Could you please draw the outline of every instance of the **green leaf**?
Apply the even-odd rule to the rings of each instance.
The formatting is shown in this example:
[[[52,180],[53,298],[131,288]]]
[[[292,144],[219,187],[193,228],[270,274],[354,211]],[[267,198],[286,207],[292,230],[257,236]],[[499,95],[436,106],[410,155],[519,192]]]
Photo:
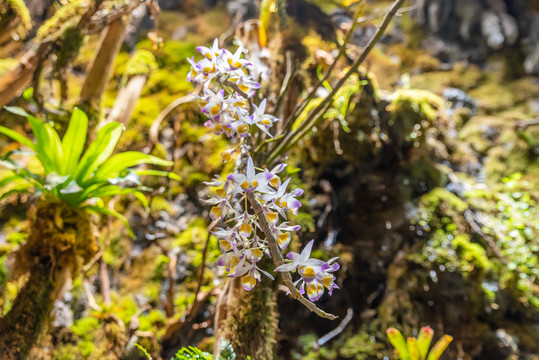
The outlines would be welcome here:
[[[42,121],[28,114],[27,118],[29,122],[33,132],[36,139],[36,155],[42,164],[44,168],[46,173],[49,173],[55,171],[55,161],[52,157],[51,146],[52,148],[51,140],[48,132],[45,126]]]
[[[434,333],[432,328],[428,326],[427,326],[420,328],[419,334],[417,338],[417,344],[420,354],[420,358],[421,360],[425,360],[433,337],[433,333]]]
[[[19,133],[3,126],[0,126],[0,133],[1,133],[29,148],[32,150],[36,151],[36,144],[30,140],[30,139]]]
[[[406,342],[400,331],[394,328],[389,328],[386,332],[391,343],[394,346],[398,353],[401,359],[406,360],[410,360],[411,358],[409,353],[408,350]]]
[[[16,174],[15,175],[11,175],[6,177],[1,180],[0,181],[0,189],[6,186],[14,181],[22,180],[27,181],[23,176]]]
[[[112,153],[117,143],[122,132],[122,124],[115,122],[111,122],[100,129],[95,140],[94,140],[85,153],[80,162],[75,173],[75,179],[79,185],[83,186],[83,185],[97,168],[100,165],[107,160]]]
[[[133,238],[135,237],[133,232],[126,217],[114,210],[112,210],[103,206],[95,205],[87,205],[83,207],[83,208],[94,212],[115,217],[121,221],[123,223],[127,230],[129,235]]]
[[[73,174],[76,169],[85,144],[88,126],[88,119],[86,115],[82,110],[75,108],[71,116],[68,128],[62,142],[62,146],[64,157],[65,157],[62,166],[62,174]]]
[[[448,335],[444,335],[433,347],[430,352],[427,358],[427,360],[438,360],[446,349],[453,339],[452,337]]]
[[[105,162],[96,173],[94,179],[97,181],[105,180],[116,176],[123,170],[130,167],[142,164],[150,164],[162,166],[170,166],[174,164],[169,161],[161,159],[157,157],[139,152],[133,151],[129,151],[114,155]]]
[[[59,140],[57,133],[51,128],[46,126],[42,121],[29,114],[21,108],[17,107],[4,107],[5,110],[17,115],[19,115],[27,118],[29,122],[36,139],[36,143],[33,149],[38,154],[36,154],[47,173],[59,170],[56,168],[58,157],[58,152],[57,143]]]
[[[132,188],[123,188],[119,186],[113,185],[107,185],[98,188],[88,193],[88,198],[93,198],[97,197],[100,198],[110,196],[132,194],[139,199],[146,208],[148,207],[148,203],[146,199],[143,195],[140,190]],[[142,200],[140,199],[140,195],[142,195]]]
[[[58,134],[50,124],[42,123],[46,132],[46,135],[48,139],[49,146],[44,148],[42,152],[48,154],[52,164],[52,170],[60,174],[62,166],[63,160],[63,155],[62,144],[60,138]]]
[[[28,117],[32,115],[29,114],[23,109],[19,107],[11,106],[4,106],[4,110],[5,110],[14,114],[28,118]]]
[[[407,340],[407,346],[410,356],[412,360],[418,360],[420,359],[420,355],[419,350],[417,344],[417,339],[413,337],[408,337]]]
[[[135,191],[131,193],[139,200],[144,207],[147,212],[151,211],[150,210],[148,200],[147,200],[145,195],[140,191]]]
[[[157,176],[166,177],[177,181],[181,181],[182,179],[180,176],[172,172],[159,170],[143,169],[137,170],[139,169],[133,171],[140,176],[145,176],[143,175],[152,176]]]

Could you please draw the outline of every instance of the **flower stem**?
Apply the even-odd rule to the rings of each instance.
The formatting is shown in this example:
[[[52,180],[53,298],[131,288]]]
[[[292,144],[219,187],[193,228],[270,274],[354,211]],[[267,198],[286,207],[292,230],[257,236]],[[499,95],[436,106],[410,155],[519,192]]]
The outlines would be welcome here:
[[[284,262],[282,255],[278,247],[278,243],[275,235],[271,228],[270,224],[266,218],[262,207],[255,197],[254,193],[247,193],[247,198],[251,206],[258,218],[261,228],[262,228],[267,240],[271,255],[276,266],[281,266]],[[319,308],[312,302],[301,295],[293,283],[291,273],[282,271],[281,273],[285,284],[288,288],[293,298],[297,300],[314,313],[323,318],[333,320],[337,318],[335,315],[325,312]]]

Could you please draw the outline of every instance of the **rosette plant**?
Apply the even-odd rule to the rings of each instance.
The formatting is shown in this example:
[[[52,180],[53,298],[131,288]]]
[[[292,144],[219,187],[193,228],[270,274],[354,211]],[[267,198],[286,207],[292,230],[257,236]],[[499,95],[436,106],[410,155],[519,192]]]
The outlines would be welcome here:
[[[7,359],[23,359],[27,357],[33,345],[47,323],[54,301],[64,292],[69,279],[76,277],[83,265],[88,263],[98,251],[98,244],[95,237],[90,214],[97,213],[115,216],[123,221],[131,234],[127,220],[123,215],[107,207],[105,199],[111,196],[132,194],[147,208],[147,201],[142,192],[147,188],[140,185],[139,175],[153,175],[175,177],[171,173],[159,170],[134,170],[129,168],[141,164],[151,164],[161,166],[171,166],[171,162],[140,152],[130,151],[112,154],[123,130],[123,125],[114,121],[104,125],[90,144],[85,148],[88,128],[88,118],[80,109],[74,109],[66,132],[62,140],[52,127],[19,108],[5,108],[10,112],[26,117],[35,137],[34,141],[9,128],[0,126],[0,132],[23,145],[24,150],[10,151],[0,160],[0,164],[11,170],[13,174],[2,180],[0,190],[4,190],[2,197],[17,192],[37,193],[37,202],[30,208],[28,216],[30,222],[28,239],[15,253],[14,275],[28,273],[28,279],[19,292],[10,311],[0,321],[0,352]],[[16,155],[36,156],[42,171],[31,171],[16,160]]]
[[[400,331],[394,328],[390,328],[386,330],[387,335],[390,342],[395,347],[395,353],[399,355],[399,359],[406,360],[438,360],[442,355],[453,339],[450,335],[445,335],[436,342],[432,348],[430,348],[434,332],[432,328],[427,326],[421,328],[417,337],[409,337],[405,340]]]

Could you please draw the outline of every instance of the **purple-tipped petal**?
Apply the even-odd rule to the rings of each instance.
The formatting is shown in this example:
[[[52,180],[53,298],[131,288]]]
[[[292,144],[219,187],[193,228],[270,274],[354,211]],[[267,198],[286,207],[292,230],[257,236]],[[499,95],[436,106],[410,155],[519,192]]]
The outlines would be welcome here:
[[[302,206],[301,205],[301,204],[299,200],[295,199],[293,199],[288,205],[290,206],[287,206],[291,209],[296,209]]]

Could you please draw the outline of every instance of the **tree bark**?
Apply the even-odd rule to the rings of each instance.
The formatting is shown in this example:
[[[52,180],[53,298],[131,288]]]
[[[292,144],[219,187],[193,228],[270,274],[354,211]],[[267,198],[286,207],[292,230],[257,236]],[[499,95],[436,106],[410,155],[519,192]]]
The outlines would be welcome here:
[[[219,355],[223,345],[230,344],[234,350],[237,359],[245,359],[249,358],[259,360],[273,360],[275,351],[277,322],[276,298],[275,292],[269,279],[264,279],[250,291],[245,291],[240,284],[240,278],[230,279],[230,281],[225,308],[227,314],[222,314],[221,319],[216,319],[216,338],[214,354]]]
[[[19,65],[5,75],[0,80],[0,108],[6,105],[22,91],[31,80],[38,66],[40,61],[48,56],[48,53],[52,45],[51,42],[44,42],[36,49],[29,50],[22,59]]]
[[[52,280],[52,267],[50,263],[33,266],[30,270],[29,278],[26,283],[17,296],[12,308],[0,321],[0,354],[2,354],[2,359],[11,360],[18,360],[27,358],[32,347],[35,344],[43,330],[47,328],[47,322],[53,307],[54,301],[54,294],[59,292],[58,288],[62,288],[64,284]]]
[[[83,210],[73,208],[61,202],[50,202],[41,198],[36,206],[31,209],[29,216],[32,220],[28,239],[16,253],[14,273],[28,273],[29,277],[26,283],[18,293],[12,308],[4,317],[0,318],[0,358],[8,360],[23,360],[27,358],[42,332],[47,329],[50,315],[55,300],[62,295],[71,278],[77,275],[82,265],[91,259],[97,251],[97,243],[94,237],[89,215]]]

